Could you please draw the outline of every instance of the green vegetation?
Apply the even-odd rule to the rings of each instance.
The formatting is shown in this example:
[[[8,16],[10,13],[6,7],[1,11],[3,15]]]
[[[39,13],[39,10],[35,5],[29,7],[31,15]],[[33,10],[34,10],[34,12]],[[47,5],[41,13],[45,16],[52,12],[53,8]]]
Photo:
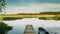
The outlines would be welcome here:
[[[47,20],[47,18],[43,17],[42,17],[38,19]]]
[[[60,20],[60,16],[59,18],[58,16],[56,20]]]
[[[42,12],[39,14],[44,14],[42,15],[46,14],[51,15],[57,15],[54,17],[43,17],[38,19],[49,20],[60,20],[60,12]]]
[[[19,18],[11,17],[4,17],[3,20],[12,20],[21,19],[23,18]]]
[[[5,0],[0,0],[0,14],[3,10],[2,9],[6,10],[5,9],[5,4],[6,6]]]
[[[6,6],[5,0],[0,0],[0,14],[1,12],[0,20],[2,23],[2,13],[4,9],[5,11],[5,4]]]
[[[47,17],[43,17],[38,19],[47,20],[60,20],[60,17],[56,17],[48,18],[49,17],[45,18]]]
[[[2,14],[0,17],[0,20],[4,19],[3,18]]]
[[[54,20],[60,20],[60,16],[56,15],[56,16]]]
[[[2,23],[3,15],[2,17],[3,8],[5,11],[5,4],[6,6],[5,0],[0,0],[0,14],[1,12],[0,21],[1,21],[0,24],[0,34],[5,34],[10,30],[12,30],[12,26],[9,26],[3,22]]]
[[[13,27],[12,26],[8,26],[8,25],[2,22],[0,22],[0,34],[5,34],[9,31],[12,30]]]

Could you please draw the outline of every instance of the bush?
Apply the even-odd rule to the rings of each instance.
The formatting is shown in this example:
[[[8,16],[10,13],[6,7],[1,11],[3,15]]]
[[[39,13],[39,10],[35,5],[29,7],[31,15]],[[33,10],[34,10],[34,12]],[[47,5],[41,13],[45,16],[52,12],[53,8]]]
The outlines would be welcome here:
[[[11,31],[13,27],[12,26],[8,26],[8,25],[2,22],[0,22],[0,34],[4,34],[8,32],[10,29]]]
[[[21,19],[23,18],[19,18],[11,17],[4,17],[3,20],[12,20]]]
[[[60,20],[60,17],[56,17],[55,21],[56,20]]]
[[[39,19],[47,20],[48,19],[44,17],[42,17],[40,18]]]

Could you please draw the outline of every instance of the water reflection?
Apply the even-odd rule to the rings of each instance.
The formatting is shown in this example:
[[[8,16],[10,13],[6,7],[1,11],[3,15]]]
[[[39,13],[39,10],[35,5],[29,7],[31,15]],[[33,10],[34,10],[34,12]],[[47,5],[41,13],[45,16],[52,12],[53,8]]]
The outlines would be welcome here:
[[[31,25],[29,24],[33,25],[34,29],[36,33],[37,34],[38,34],[38,27],[42,27],[42,23],[43,24],[43,28],[50,32],[59,32],[60,30],[60,21],[50,20],[40,20],[36,18],[27,18],[19,20],[8,21],[4,21],[5,23],[9,25],[14,27],[13,30],[8,32],[8,34],[24,34],[25,27],[27,24]]]

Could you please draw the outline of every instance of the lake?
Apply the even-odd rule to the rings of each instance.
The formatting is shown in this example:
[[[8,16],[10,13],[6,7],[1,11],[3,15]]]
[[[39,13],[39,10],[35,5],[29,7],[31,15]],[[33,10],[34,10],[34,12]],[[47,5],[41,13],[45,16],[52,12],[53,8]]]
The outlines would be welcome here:
[[[42,27],[47,31],[50,33],[53,32],[51,33],[56,33],[60,34],[60,21],[50,20],[41,20],[37,18],[23,18],[25,19],[21,19],[9,21],[3,21],[10,26],[13,26],[13,30],[10,31],[6,34],[24,34],[24,32],[26,25],[33,25],[34,30],[36,34],[38,34],[38,27]]]

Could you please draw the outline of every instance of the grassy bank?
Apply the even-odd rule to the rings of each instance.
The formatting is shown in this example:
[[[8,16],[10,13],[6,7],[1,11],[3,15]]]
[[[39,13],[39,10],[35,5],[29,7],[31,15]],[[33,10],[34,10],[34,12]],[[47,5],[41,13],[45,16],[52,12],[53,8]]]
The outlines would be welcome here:
[[[1,20],[12,20],[21,19],[23,18],[19,18],[11,17],[5,17]]]
[[[49,18],[47,17],[43,17],[38,19],[45,20],[60,20],[60,17],[55,17]]]

